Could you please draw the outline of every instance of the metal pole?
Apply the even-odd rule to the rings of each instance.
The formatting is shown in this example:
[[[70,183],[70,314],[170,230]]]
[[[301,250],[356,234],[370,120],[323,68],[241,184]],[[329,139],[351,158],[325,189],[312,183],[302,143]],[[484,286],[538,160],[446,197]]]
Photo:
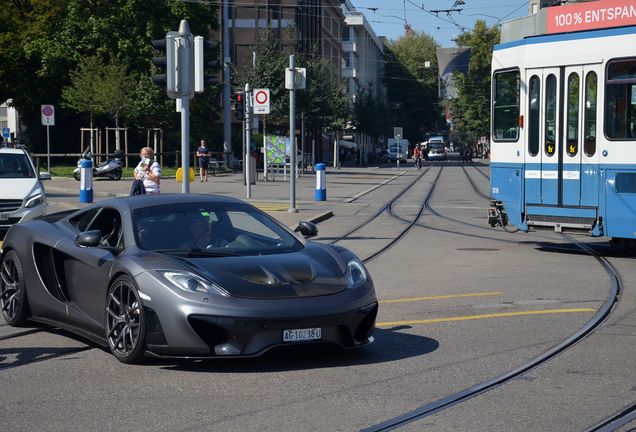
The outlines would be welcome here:
[[[244,155],[245,159],[244,166],[245,170],[246,188],[246,196],[249,200],[251,197],[251,172],[250,174],[251,167],[250,146],[251,148],[250,139],[250,135],[251,131],[250,124],[251,119],[250,112],[250,85],[246,83],[245,88],[244,106],[245,108],[244,124],[245,134],[245,151]]]
[[[189,193],[189,170],[190,166],[189,161],[189,97],[185,95],[181,97],[181,131],[182,129],[181,140],[182,166],[183,173],[182,193]]]
[[[301,153],[303,158],[303,173],[305,173],[306,172],[304,168],[305,168],[307,164],[304,158],[306,153],[305,146],[305,126],[304,111],[302,111],[301,114]]]
[[[296,156],[295,130],[295,59],[294,55],[290,55],[289,60],[289,66],[292,71],[293,76],[292,83],[292,87],[289,98],[290,106],[290,147],[291,145],[290,156],[290,207],[287,212],[297,213],[299,211],[296,207]]]
[[[50,164],[50,138],[49,131],[50,125],[47,124],[47,172],[50,173],[51,173]],[[39,176],[39,171],[38,174]]]
[[[400,160],[401,152],[400,142],[400,138],[396,138],[397,151],[396,155],[397,169],[399,171]]]
[[[268,170],[267,152],[266,125],[266,117],[267,116],[263,115],[263,164],[264,180],[268,182]]]
[[[223,150],[225,154],[227,166],[231,163],[230,159],[231,149],[231,127],[232,123],[231,114],[230,89],[231,71],[230,41],[229,38],[229,0],[223,0],[223,47],[223,75],[224,79],[223,90],[224,120],[224,135]]]

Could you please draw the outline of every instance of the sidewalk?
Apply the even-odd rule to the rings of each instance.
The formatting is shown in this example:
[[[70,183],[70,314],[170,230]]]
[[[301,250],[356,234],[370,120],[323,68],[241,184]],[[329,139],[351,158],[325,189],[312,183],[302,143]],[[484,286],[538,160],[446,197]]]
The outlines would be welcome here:
[[[296,179],[296,203],[297,213],[289,212],[290,204],[290,186],[289,175],[285,181],[282,175],[276,177],[275,181],[264,181],[261,173],[256,184],[251,186],[251,198],[247,199],[247,187],[244,183],[242,173],[233,174],[229,173],[208,177],[208,182],[200,182],[198,176],[189,186],[190,193],[215,194],[230,196],[244,200],[267,212],[285,225],[295,228],[299,220],[307,220],[317,223],[330,217],[337,212],[338,208],[395,177],[398,173],[395,168],[363,168],[327,169],[327,201],[315,201],[314,196],[316,178],[314,174],[304,174]],[[79,193],[80,183],[72,178],[55,177],[51,180],[44,183],[49,202],[69,206],[83,206],[79,202]],[[119,181],[100,179],[94,179],[93,184],[94,201],[108,198],[129,196],[132,180],[125,178]],[[173,178],[165,178],[161,180],[161,193],[182,193],[182,185]],[[63,194],[67,201],[61,200],[55,194]],[[71,196],[77,196],[77,201],[68,201]],[[401,175],[408,171],[400,170]]]

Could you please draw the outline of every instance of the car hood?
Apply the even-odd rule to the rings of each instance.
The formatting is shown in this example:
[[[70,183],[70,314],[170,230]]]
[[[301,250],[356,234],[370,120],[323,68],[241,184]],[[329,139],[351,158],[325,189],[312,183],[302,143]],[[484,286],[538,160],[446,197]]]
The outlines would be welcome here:
[[[31,193],[39,184],[38,180],[34,178],[2,178],[0,181],[0,198],[5,199],[22,200],[31,194]]]
[[[333,294],[346,289],[345,272],[346,264],[336,251],[328,246],[313,244],[309,244],[301,250],[289,253],[257,256],[218,257],[206,258],[187,258],[190,267],[198,274],[214,282],[234,296],[238,297],[266,299],[308,297]]]

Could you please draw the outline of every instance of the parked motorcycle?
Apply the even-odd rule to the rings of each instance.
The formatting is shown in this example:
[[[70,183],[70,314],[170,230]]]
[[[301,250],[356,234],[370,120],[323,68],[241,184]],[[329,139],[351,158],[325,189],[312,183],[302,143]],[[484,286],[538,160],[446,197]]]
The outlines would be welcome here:
[[[112,180],[120,180],[122,177],[122,172],[124,153],[122,150],[116,150],[111,157],[105,162],[100,163],[96,165],[93,161],[93,177],[107,177]],[[81,177],[80,171],[82,160],[93,160],[93,155],[88,147],[82,154],[77,163],[77,167],[73,172],[74,178],[79,181]]]

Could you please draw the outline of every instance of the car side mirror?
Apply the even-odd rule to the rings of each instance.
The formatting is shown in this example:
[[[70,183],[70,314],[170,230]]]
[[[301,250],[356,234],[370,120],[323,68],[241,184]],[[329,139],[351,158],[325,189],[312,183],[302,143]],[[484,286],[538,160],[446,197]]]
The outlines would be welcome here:
[[[51,180],[52,176],[51,175],[49,172],[42,172],[38,174],[40,175],[39,176],[40,180]]]
[[[102,238],[102,234],[100,230],[90,230],[92,231],[87,231],[79,233],[75,238],[75,242],[78,246],[83,247],[95,247],[99,246]]]
[[[315,224],[311,222],[305,221],[299,221],[298,224],[296,231],[300,231],[301,235],[306,238],[314,237],[318,234],[318,230]]]

